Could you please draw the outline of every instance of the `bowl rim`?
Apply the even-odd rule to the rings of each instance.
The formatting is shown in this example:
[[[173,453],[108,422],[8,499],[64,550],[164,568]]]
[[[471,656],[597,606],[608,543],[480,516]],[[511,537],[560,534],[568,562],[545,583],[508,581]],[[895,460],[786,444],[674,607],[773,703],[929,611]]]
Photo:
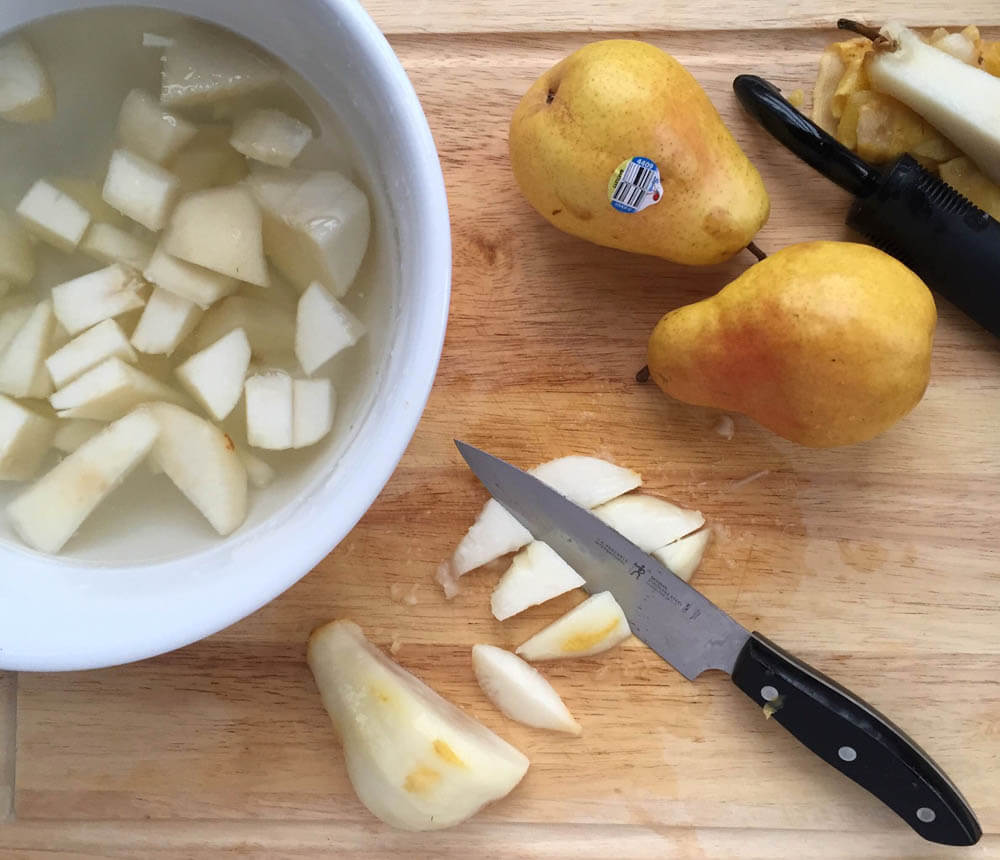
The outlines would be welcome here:
[[[381,452],[366,459],[364,469],[340,470],[267,519],[241,539],[240,533],[195,556],[118,569],[126,575],[147,576],[155,569],[194,565],[206,575],[197,588],[198,602],[186,590],[158,603],[154,617],[129,614],[127,601],[107,601],[103,619],[88,618],[86,645],[81,647],[79,628],[62,637],[53,618],[44,618],[30,634],[12,642],[0,636],[0,670],[53,671],[92,669],[124,664],[172,651],[218,632],[257,611],[307,575],[350,532],[379,495],[401,459],[417,427],[430,394],[444,344],[451,293],[451,235],[445,185],[433,137],[413,86],[384,35],[356,0],[319,0],[354,41],[377,85],[389,101],[407,152],[412,205],[417,209],[415,246],[420,256],[415,277],[428,286],[412,315],[403,320],[389,353],[400,353],[400,342],[417,347],[405,360],[406,373],[392,373],[393,354],[384,363],[366,412],[360,416],[340,460],[354,452]],[[10,556],[24,577],[70,565],[55,558],[0,548],[0,563]],[[243,572],[257,571],[238,592],[211,579],[211,570],[220,564],[243,565]],[[121,0],[84,0],[73,8],[113,5]],[[72,600],[67,600],[63,622],[73,618]],[[336,499],[336,526],[331,528],[330,503]],[[133,5],[158,7],[156,0],[133,0]],[[247,36],[229,20],[221,25]]]

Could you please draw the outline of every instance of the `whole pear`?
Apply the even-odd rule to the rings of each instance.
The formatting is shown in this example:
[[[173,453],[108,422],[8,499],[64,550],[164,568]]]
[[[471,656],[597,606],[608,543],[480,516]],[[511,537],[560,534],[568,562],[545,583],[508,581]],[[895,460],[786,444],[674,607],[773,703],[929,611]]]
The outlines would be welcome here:
[[[737,144],[704,91],[680,62],[651,44],[629,40],[610,40],[587,44],[544,73],[523,97],[512,118],[509,137],[510,155],[516,180],[527,199],[550,223],[571,234],[605,246],[662,257],[683,264],[706,265],[726,260],[750,242],[769,215],[769,200],[760,175]],[[633,156],[651,160],[659,170],[663,195],[650,205],[631,214],[612,207],[609,186],[617,173]]]
[[[900,262],[871,246],[844,242],[812,242],[790,246],[757,263],[714,296],[667,313],[652,332],[647,350],[650,374],[666,394],[689,403],[744,413],[783,437],[811,447],[829,447],[866,441],[890,427],[918,404],[928,383],[936,307],[926,284]]]

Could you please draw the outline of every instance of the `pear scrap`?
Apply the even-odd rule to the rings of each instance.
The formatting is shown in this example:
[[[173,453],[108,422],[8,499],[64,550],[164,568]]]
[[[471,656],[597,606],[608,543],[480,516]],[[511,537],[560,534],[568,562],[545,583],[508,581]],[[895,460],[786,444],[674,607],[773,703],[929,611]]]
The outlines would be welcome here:
[[[143,307],[145,302],[139,291],[146,286],[142,278],[133,270],[118,263],[95,271],[53,287],[51,293],[54,313],[59,322],[70,335],[75,335],[100,322]]]
[[[961,156],[939,164],[939,177],[954,188],[971,202],[996,219],[1000,220],[1000,187],[988,178],[966,157]]]
[[[650,553],[701,528],[705,521],[700,511],[687,510],[654,496],[634,494],[621,496],[593,509],[593,514],[645,552]]]
[[[46,72],[37,55],[28,42],[24,38],[16,37],[5,40],[0,46],[0,116],[9,121],[21,123],[35,123],[51,119],[55,112],[55,100],[52,88]]]
[[[815,123],[830,134],[836,134],[838,125],[838,117],[834,115],[832,106],[834,94],[845,71],[845,65],[838,50],[831,46],[820,57],[818,73],[812,96],[812,118]]]
[[[240,398],[251,356],[250,344],[243,329],[237,328],[225,335],[213,344],[196,353],[175,369],[175,373],[186,390],[216,421],[222,421],[232,412]]]
[[[135,364],[137,355],[118,323],[112,319],[106,319],[79,335],[45,359],[45,364],[53,383],[57,387],[63,386],[106,359],[115,356],[127,362]]]
[[[0,278],[19,285],[27,284],[34,278],[36,269],[33,249],[27,233],[17,220],[4,212],[0,211]]]
[[[161,288],[197,304],[202,308],[208,308],[220,299],[230,295],[236,291],[238,284],[236,279],[177,258],[169,254],[161,243],[154,251],[148,264],[142,274],[147,280]]]
[[[249,158],[272,166],[289,167],[313,137],[313,132],[309,126],[281,111],[273,109],[256,109],[243,116],[234,126],[230,142],[233,148]]]
[[[154,249],[151,244],[112,224],[101,222],[91,222],[78,247],[79,251],[89,257],[105,264],[120,263],[140,271],[149,263]]]
[[[55,423],[8,397],[0,394],[0,481],[26,480],[34,476],[48,450],[56,430]]]
[[[52,389],[52,383],[44,362],[51,345],[56,323],[50,299],[34,306],[19,328],[15,332],[0,355],[0,392],[15,397],[27,397],[40,398],[48,396]]]
[[[390,826],[408,830],[430,830],[451,827],[469,818],[486,805],[508,795],[525,775],[530,762],[524,755],[408,673],[368,642],[357,624],[342,619],[320,627],[310,635],[307,658],[326,709],[342,742],[349,777],[359,799],[374,815]]]
[[[63,453],[71,453],[79,448],[83,444],[103,430],[106,423],[90,419],[63,419],[58,422],[58,426],[52,439],[52,446]]]
[[[70,454],[7,506],[7,514],[17,532],[26,543],[41,552],[57,553],[76,532],[93,510],[119,485],[152,448],[160,429],[154,417],[137,410],[114,422]]]
[[[582,728],[572,715],[559,695],[539,672],[515,654],[492,645],[478,644],[472,648],[472,660],[477,680],[484,693],[502,713],[512,719],[529,726],[577,735],[582,734]]]
[[[154,354],[171,355],[197,325],[201,318],[202,309],[192,301],[156,286],[152,292],[144,308],[131,338],[131,342],[134,348],[143,353]]]
[[[628,638],[631,634],[628,622],[621,608],[610,592],[599,592],[591,596],[572,610],[533,636],[516,649],[517,654],[528,660],[535,661],[591,656],[606,651]]]
[[[698,567],[711,537],[711,529],[704,528],[698,531],[681,538],[652,552],[652,556],[682,580],[689,581]]]
[[[28,231],[60,250],[68,252],[74,251],[82,238],[91,220],[91,214],[86,208],[47,180],[37,180],[17,205],[16,214]]]
[[[520,613],[532,606],[538,605],[585,584],[583,578],[575,571],[546,543],[539,541],[532,541],[513,558],[510,565],[499,581],[491,596],[491,608],[495,619],[504,620]]]
[[[118,137],[128,150],[153,162],[162,163],[175,154],[194,138],[197,132],[197,126],[183,118],[164,110],[157,99],[141,89],[132,89],[122,103],[118,121]]]
[[[182,397],[171,388],[142,371],[127,364],[118,357],[113,357],[92,368],[50,396],[50,403],[61,418],[86,418],[105,421],[116,420],[143,402],[165,400],[182,403]]]

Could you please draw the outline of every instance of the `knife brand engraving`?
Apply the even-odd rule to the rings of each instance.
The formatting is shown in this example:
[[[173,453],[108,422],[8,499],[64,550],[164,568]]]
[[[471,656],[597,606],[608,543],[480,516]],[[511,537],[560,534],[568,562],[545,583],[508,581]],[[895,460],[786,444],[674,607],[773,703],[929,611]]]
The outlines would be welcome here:
[[[685,602],[676,597],[661,580],[655,577],[650,577],[648,581],[653,590],[670,603],[680,608],[682,615],[690,621],[698,618],[701,614],[701,610],[695,607],[693,611],[691,602]]]
[[[635,561],[629,574],[631,576],[638,580],[647,572],[644,564]]]
[[[627,564],[627,561],[624,555],[600,539],[596,539],[595,543],[608,554],[623,564]]]

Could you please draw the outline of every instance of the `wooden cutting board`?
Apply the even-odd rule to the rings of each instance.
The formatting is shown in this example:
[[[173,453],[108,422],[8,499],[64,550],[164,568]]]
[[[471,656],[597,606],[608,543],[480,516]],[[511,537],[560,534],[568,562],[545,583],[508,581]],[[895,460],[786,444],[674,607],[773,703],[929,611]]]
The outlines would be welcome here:
[[[834,11],[819,1],[738,3],[482,0],[370,0],[370,10],[391,38],[423,102],[439,146],[452,209],[455,273],[450,327],[438,379],[422,424],[393,479],[359,526],[311,575],[256,615],[203,642],[139,665],[79,674],[0,676],[0,819],[0,858],[214,857],[857,858],[1000,857],[1000,565],[996,549],[1000,510],[1000,353],[996,342],[941,301],[932,383],[922,404],[901,425],[869,444],[832,452],[798,449],[737,416],[731,442],[714,432],[719,413],[675,403],[634,380],[650,329],[664,311],[713,293],[754,261],[747,253],[722,266],[695,270],[590,246],[556,232],[531,212],[514,187],[506,156],[507,122],[519,97],[537,75],[575,47],[609,33],[635,34],[669,50],[691,68],[763,174],[772,198],[772,217],[757,241],[767,251],[801,240],[843,237],[847,197],[775,145],[738,111],[729,87],[735,73],[758,72],[789,89],[809,87],[834,14],[899,18],[922,25],[1000,25],[996,0],[885,2],[876,10],[853,3]],[[856,690],[912,733],[967,794],[987,834],[973,850],[927,845],[864,792],[801,749],[720,676],[688,683],[636,641],[599,658],[554,664],[544,670],[586,730],[580,740],[538,732],[506,721],[486,702],[473,679],[468,650],[477,641],[513,646],[580,598],[570,596],[500,625],[488,613],[488,596],[501,566],[470,575],[456,600],[445,602],[432,577],[486,497],[451,445],[457,436],[525,466],[568,453],[595,454],[641,470],[649,490],[704,512],[717,535],[694,582],[721,606]],[[309,630],[333,616],[353,616],[382,647],[395,642],[398,660],[526,752],[533,764],[512,796],[461,828],[440,834],[398,834],[378,824],[355,799],[302,655]]]

